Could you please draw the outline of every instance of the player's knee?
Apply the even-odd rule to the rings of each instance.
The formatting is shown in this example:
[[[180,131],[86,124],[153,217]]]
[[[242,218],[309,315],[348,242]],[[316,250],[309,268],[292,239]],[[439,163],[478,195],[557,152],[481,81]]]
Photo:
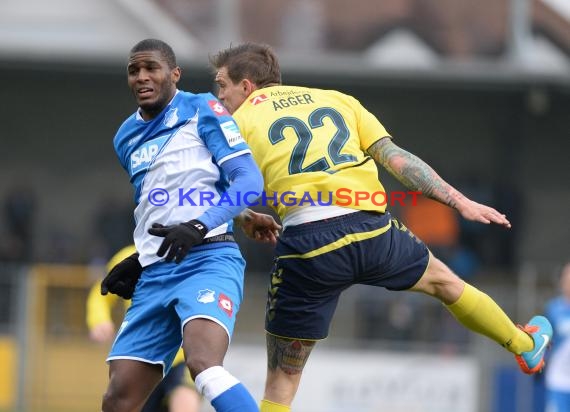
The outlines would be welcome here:
[[[131,405],[131,401],[127,395],[127,393],[119,390],[112,385],[110,385],[107,390],[103,396],[102,403],[102,412],[125,412],[133,410],[135,405]]]
[[[205,370],[210,368],[214,366],[222,366],[222,361],[212,356],[196,354],[189,356],[186,360],[186,364],[190,372],[192,379],[196,380],[196,376]]]
[[[110,388],[103,394],[102,403],[102,412],[121,412],[120,405],[121,401]]]
[[[107,392],[103,395],[102,400],[102,412],[113,412],[112,405],[113,405],[111,397],[109,393]]]
[[[422,292],[435,297],[441,300],[446,301],[452,300],[458,297],[463,287],[463,281],[446,266],[443,262],[432,255],[428,266],[425,273],[413,289],[413,290]]]

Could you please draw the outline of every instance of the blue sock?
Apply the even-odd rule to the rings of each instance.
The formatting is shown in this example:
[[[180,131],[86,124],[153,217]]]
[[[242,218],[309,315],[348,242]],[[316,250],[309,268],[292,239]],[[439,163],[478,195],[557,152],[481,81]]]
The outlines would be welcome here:
[[[259,408],[254,399],[242,383],[241,383],[221,366],[215,366],[205,370],[196,376],[195,383],[198,390],[211,404],[215,408],[216,412],[259,412]]]
[[[251,395],[242,383],[238,383],[215,398],[211,402],[212,405],[217,412],[259,412],[259,407]]]

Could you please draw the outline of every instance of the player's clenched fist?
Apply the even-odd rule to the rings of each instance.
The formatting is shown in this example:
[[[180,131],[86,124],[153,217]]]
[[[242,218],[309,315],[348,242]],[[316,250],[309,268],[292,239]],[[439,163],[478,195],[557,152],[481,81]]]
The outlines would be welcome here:
[[[139,254],[135,253],[115,265],[103,280],[101,284],[101,294],[113,293],[125,299],[131,299],[133,295],[137,282],[141,275],[143,269],[138,260]]]
[[[174,259],[176,263],[180,263],[192,247],[202,242],[209,230],[199,221],[194,219],[187,222],[168,226],[164,226],[158,223],[154,223],[147,233],[157,236],[164,237],[163,241],[156,254],[161,257],[168,251],[165,261],[170,262]]]

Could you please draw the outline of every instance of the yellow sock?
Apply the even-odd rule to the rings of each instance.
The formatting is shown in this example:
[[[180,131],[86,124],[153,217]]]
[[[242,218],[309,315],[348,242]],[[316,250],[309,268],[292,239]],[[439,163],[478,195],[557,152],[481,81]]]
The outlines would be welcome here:
[[[264,399],[261,401],[260,408],[260,412],[290,412],[291,410],[289,406],[284,405],[276,403]]]
[[[532,350],[534,346],[534,342],[530,336],[515,325],[498,305],[487,295],[469,284],[465,284],[464,291],[456,302],[445,306],[462,325],[471,330],[488,337],[501,345],[511,352],[517,354]]]

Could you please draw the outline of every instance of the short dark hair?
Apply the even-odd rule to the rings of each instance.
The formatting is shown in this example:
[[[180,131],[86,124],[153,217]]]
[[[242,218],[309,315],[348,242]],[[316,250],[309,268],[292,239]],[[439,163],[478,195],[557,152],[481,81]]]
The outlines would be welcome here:
[[[177,67],[176,57],[174,52],[170,45],[165,42],[161,40],[155,39],[144,39],[136,44],[130,51],[130,55],[138,52],[147,51],[159,51],[167,63],[169,68],[173,69]]]
[[[217,70],[223,67],[227,68],[228,75],[232,82],[236,83],[246,78],[253,82],[259,87],[264,87],[270,84],[281,84],[281,74],[278,60],[276,54],[269,45],[249,42],[236,46],[232,46],[219,52],[215,55],[209,58],[211,65]]]

